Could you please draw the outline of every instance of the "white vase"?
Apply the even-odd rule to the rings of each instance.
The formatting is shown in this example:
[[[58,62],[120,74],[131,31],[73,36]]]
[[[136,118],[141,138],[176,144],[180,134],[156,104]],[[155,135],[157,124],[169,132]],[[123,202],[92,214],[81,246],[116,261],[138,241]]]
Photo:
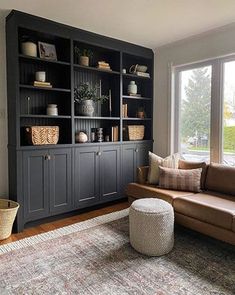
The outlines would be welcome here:
[[[128,86],[128,91],[127,89],[128,94],[136,95],[137,93],[137,84],[136,86],[135,81],[130,81],[129,85]]]
[[[37,45],[35,43],[28,41],[26,42],[22,42],[21,45],[21,50],[22,54],[34,57],[37,57]]]

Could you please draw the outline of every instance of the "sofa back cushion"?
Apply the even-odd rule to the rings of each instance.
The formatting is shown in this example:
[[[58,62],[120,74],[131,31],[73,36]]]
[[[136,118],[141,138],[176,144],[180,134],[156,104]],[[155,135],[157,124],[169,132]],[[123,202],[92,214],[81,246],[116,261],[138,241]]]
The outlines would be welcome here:
[[[201,181],[201,189],[204,190],[205,188],[205,184],[206,176],[208,165],[207,166],[206,162],[191,162],[180,159],[178,164],[178,168],[181,169],[187,170],[188,169],[193,169],[202,168]]]
[[[148,179],[148,183],[157,185],[159,182],[159,166],[161,166],[171,168],[178,168],[178,164],[180,156],[178,153],[174,154],[171,155],[165,158],[163,158],[151,152],[149,152],[149,164]]]
[[[232,167],[220,164],[211,163],[208,168],[205,185],[206,190],[216,191],[217,192],[226,193],[231,195],[235,195],[235,167]]]
[[[167,189],[178,190],[193,192],[200,192],[200,184],[201,178],[202,168],[188,170],[178,169],[174,169],[162,167],[160,165],[159,170],[159,187]]]

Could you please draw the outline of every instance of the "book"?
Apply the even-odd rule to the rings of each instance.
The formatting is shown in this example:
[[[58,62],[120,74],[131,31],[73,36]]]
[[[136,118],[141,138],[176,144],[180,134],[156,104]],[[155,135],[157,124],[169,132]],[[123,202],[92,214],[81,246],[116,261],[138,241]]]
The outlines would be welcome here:
[[[52,84],[51,86],[50,82],[44,82],[34,81],[33,86],[41,87],[45,87],[52,88]]]
[[[124,118],[128,118],[128,105],[127,104],[123,104],[122,107],[122,117]]]
[[[119,136],[118,131],[118,126],[112,126],[111,129],[111,141],[115,142],[118,141]]]
[[[141,97],[141,94],[134,94],[130,93],[129,96],[137,97]]]
[[[146,77],[150,78],[150,74],[148,73],[141,72],[137,71],[136,74],[138,76]]]

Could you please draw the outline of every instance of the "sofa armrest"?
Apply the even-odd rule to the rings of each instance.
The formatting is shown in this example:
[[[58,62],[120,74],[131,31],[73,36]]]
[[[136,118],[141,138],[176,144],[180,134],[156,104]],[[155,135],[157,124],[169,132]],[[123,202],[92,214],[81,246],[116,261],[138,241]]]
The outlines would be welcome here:
[[[141,166],[143,167],[138,167],[137,170],[137,182],[140,184],[144,184],[146,183],[148,174],[149,166]]]

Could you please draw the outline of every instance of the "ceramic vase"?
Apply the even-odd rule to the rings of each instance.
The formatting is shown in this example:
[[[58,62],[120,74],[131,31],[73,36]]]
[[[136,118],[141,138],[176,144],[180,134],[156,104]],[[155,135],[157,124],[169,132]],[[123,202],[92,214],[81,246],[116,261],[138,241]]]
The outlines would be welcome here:
[[[76,134],[75,137],[75,141],[79,143],[84,143],[88,141],[88,137],[86,133],[84,132],[80,132]]]
[[[78,103],[77,107],[77,111],[78,115],[85,116],[87,116],[92,117],[94,113],[95,109],[95,105],[93,100],[85,100],[83,101],[79,103]]]
[[[37,45],[35,43],[28,41],[26,42],[22,42],[21,45],[21,50],[22,54],[34,57],[37,57]]]
[[[137,93],[137,84],[136,86],[135,81],[130,81],[129,85],[128,86],[128,90],[127,91],[129,95],[133,94],[131,95],[136,95]]]

